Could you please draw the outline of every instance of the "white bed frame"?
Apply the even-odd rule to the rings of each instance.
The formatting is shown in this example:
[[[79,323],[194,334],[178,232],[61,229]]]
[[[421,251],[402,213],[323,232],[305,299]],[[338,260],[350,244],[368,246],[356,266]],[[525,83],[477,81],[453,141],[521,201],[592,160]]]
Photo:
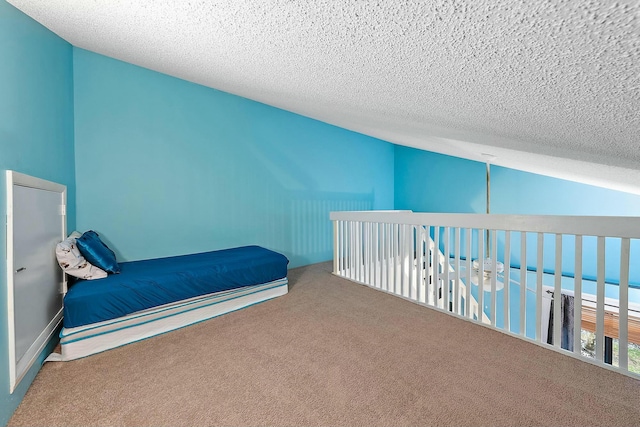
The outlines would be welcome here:
[[[272,282],[214,293],[152,308],[119,318],[73,328],[63,328],[61,334],[61,354],[53,353],[46,361],[67,361],[84,357],[148,338],[193,324],[256,304],[286,294],[288,290],[288,281],[286,277]]]

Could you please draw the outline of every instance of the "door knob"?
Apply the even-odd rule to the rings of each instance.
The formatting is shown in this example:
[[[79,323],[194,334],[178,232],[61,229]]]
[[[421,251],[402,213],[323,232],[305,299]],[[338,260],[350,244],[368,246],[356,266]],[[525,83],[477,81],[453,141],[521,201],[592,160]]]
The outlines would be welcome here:
[[[19,273],[23,271],[26,270],[26,267],[22,267],[18,269],[14,272]]]

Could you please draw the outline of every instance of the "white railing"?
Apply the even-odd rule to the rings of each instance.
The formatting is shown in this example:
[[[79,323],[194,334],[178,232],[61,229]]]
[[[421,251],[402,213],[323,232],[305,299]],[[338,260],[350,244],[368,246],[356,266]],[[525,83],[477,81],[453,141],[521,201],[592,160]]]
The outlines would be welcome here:
[[[640,238],[640,217],[596,217],[413,213],[409,211],[361,211],[357,212],[331,212],[330,217],[334,224],[334,274],[436,309],[537,343],[550,348],[626,374],[636,375],[629,367],[629,341],[640,345],[640,290],[629,288],[630,254]],[[593,280],[583,277],[583,268],[589,260],[583,259],[584,239],[594,240],[594,267],[597,273]],[[595,332],[595,353],[592,357],[585,354],[583,331]],[[553,304],[549,310],[550,300],[562,294],[570,296],[574,309],[569,319],[563,303]],[[604,279],[616,262],[616,283],[612,284]],[[571,265],[571,277],[561,271]],[[505,265],[503,273],[498,274],[500,261]],[[612,339],[618,342],[617,350],[613,350]],[[527,248],[532,245],[536,248],[527,255]],[[547,327],[552,337],[547,345]]]

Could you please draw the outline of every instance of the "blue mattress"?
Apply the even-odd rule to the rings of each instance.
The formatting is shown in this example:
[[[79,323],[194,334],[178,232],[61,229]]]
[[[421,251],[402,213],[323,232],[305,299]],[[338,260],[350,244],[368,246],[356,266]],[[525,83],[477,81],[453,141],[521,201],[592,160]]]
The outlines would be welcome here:
[[[107,278],[95,280],[80,280],[71,286],[64,299],[63,323],[65,328],[71,328],[117,318],[142,310],[211,293],[271,282],[286,277],[288,260],[284,255],[258,246],[248,246],[197,254],[121,263],[121,274],[110,274]]]

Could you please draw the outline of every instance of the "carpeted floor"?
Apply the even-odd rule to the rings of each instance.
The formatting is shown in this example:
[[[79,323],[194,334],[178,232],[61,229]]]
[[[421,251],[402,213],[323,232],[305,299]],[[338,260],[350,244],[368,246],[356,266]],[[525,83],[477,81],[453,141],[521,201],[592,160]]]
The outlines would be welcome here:
[[[45,364],[8,425],[86,426],[235,425],[305,426],[494,425],[580,425],[640,425],[640,382],[491,330],[437,312],[331,275],[329,262],[291,270],[289,295],[167,334],[73,362]]]

